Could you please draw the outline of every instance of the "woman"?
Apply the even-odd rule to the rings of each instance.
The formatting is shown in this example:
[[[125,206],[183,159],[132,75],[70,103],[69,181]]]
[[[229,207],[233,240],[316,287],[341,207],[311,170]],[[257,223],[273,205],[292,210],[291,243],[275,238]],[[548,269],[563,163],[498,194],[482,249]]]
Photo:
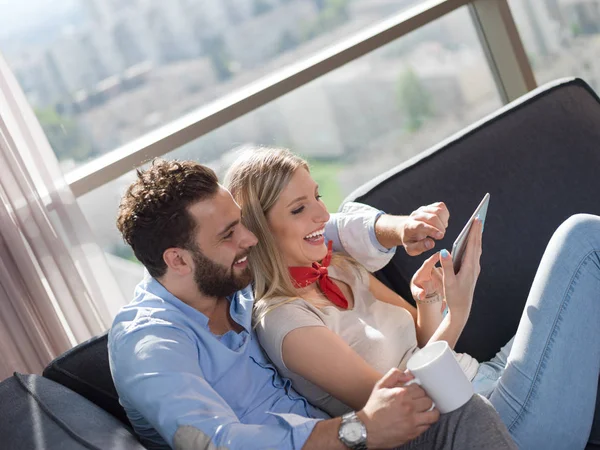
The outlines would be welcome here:
[[[236,161],[227,175],[228,187],[241,207],[244,224],[257,235],[259,242],[249,257],[255,280],[256,300],[255,322],[261,344],[283,375],[292,379],[295,388],[316,405],[335,415],[363,406],[376,381],[391,367],[402,367],[417,348],[435,340],[446,340],[453,348],[469,315],[479,268],[482,224],[477,220],[472,228],[461,271],[454,275],[451,256],[444,250],[426,260],[413,278],[410,288],[417,303],[416,310],[348,257],[329,254],[323,239],[323,226],[329,217],[305,161],[283,149],[259,149],[245,154]],[[533,284],[517,334],[491,361],[479,363],[468,355],[459,355],[459,361],[478,392],[488,397],[500,414],[520,448],[584,448],[592,427],[600,364],[600,217],[580,215],[570,219],[558,229],[549,244]],[[442,314],[444,300],[448,307],[448,315]]]

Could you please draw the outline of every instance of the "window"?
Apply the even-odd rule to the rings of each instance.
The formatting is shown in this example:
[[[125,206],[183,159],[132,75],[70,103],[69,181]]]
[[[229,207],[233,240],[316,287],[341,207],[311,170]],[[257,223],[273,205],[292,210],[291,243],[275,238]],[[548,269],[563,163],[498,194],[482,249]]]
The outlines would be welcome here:
[[[596,90],[600,89],[600,0],[510,0],[509,3],[522,39],[538,82],[540,84],[562,77],[573,76],[581,77]]]
[[[382,48],[348,64],[170,153],[165,157],[196,160],[213,167],[221,178],[235,156],[237,148],[246,144],[284,146],[308,159],[329,210],[335,210],[346,195],[374,176],[406,160],[501,106],[499,97],[467,9],[462,8]],[[121,194],[135,176],[130,173],[77,199],[106,252],[132,259],[132,253],[122,242],[114,225],[117,205]],[[122,272],[116,275],[123,278],[126,274]]]
[[[316,178],[322,178],[328,188],[323,200],[334,211],[346,195],[374,176],[406,160],[502,105],[467,9],[462,8],[390,44],[320,78],[214,131],[167,155],[175,158],[194,159],[209,164],[222,176],[235,155],[237,147],[247,144],[285,146],[311,161]]]
[[[95,0],[54,2],[50,0],[7,0],[0,5],[0,49],[7,58],[34,108],[65,171],[69,171],[79,164],[112,150],[153,129],[296,60],[301,59],[328,45],[392,14],[416,4],[417,0]]]

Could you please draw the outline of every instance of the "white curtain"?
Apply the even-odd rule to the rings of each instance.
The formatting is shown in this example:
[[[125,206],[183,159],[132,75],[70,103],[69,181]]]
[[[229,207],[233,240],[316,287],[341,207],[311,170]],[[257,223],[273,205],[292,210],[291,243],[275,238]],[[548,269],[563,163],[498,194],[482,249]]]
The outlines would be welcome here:
[[[73,195],[65,181],[54,153],[37,119],[17,81],[0,54],[0,381],[15,371],[38,374],[51,359],[78,343],[104,331],[110,326],[111,319],[125,300],[108,266],[103,252],[95,242],[91,231]]]

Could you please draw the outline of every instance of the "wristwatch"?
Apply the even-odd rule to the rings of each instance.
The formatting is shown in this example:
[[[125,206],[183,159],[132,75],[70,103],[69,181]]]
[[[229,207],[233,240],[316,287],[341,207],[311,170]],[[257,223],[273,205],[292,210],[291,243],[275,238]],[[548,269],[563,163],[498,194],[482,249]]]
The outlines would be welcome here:
[[[341,442],[352,450],[367,450],[367,431],[365,426],[357,416],[355,412],[350,412],[343,415],[338,434],[338,436]]]

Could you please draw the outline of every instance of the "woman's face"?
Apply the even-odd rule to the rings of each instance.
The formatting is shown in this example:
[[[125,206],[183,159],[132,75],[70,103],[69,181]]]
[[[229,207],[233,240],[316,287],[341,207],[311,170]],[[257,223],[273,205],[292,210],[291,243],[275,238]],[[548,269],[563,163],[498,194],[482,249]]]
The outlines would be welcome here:
[[[267,215],[268,224],[278,247],[288,267],[293,266],[310,266],[313,262],[322,260],[327,255],[327,248],[324,243],[324,227],[330,216],[318,193],[318,186],[305,168],[298,168],[294,173],[289,183],[283,190],[280,196]]]

